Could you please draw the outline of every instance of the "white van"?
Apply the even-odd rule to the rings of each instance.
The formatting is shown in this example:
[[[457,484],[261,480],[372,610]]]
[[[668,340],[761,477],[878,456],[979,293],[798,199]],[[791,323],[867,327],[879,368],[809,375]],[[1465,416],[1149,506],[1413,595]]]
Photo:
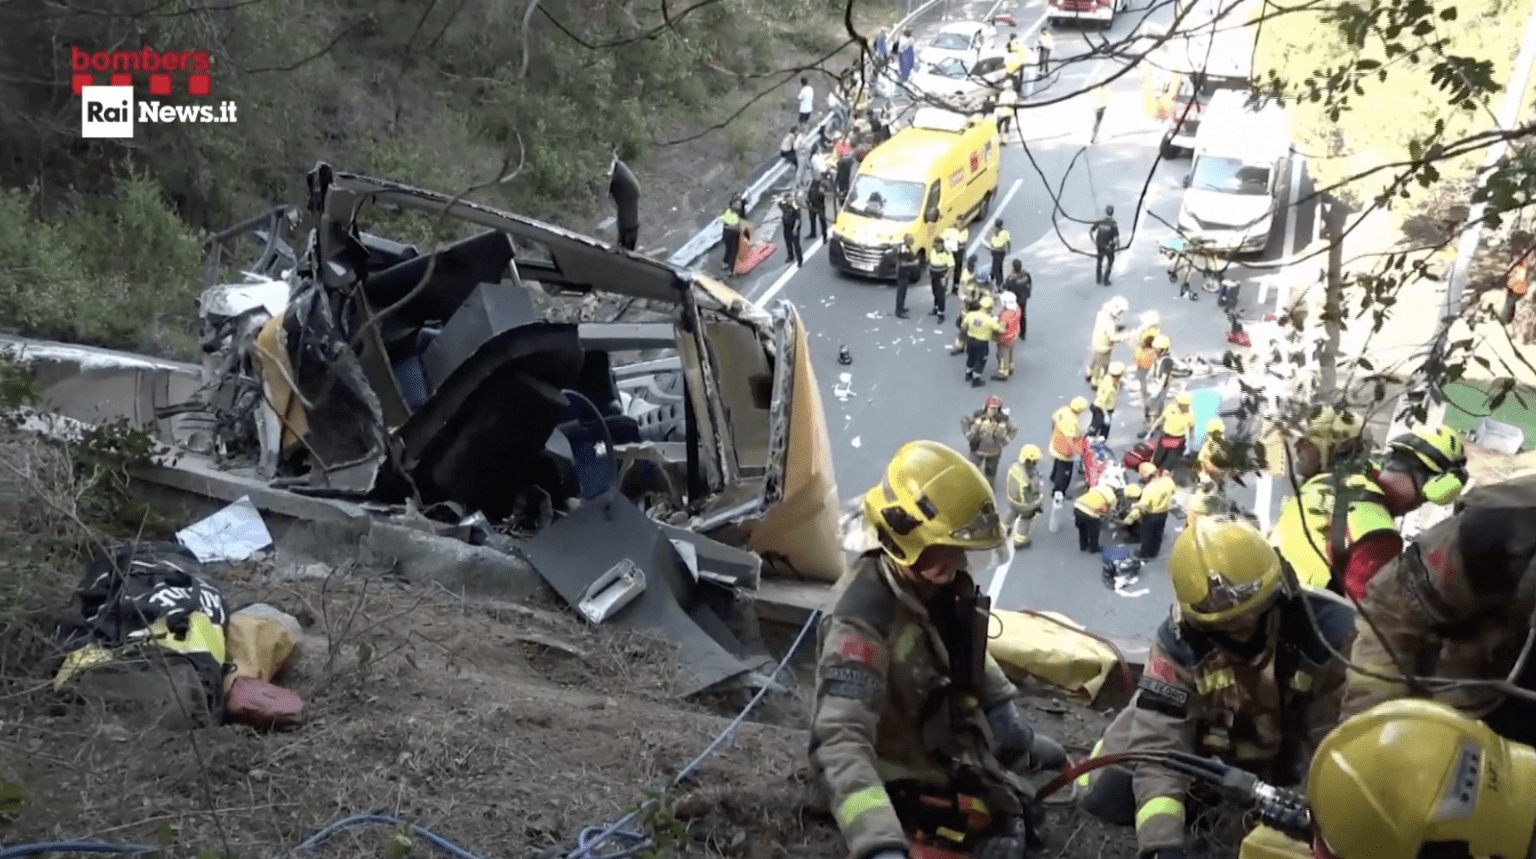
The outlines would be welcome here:
[[[1184,183],[1186,189],[1178,219],[1179,231],[1187,238],[1201,241],[1209,251],[1242,254],[1262,252],[1267,247],[1275,215],[1289,176],[1291,139],[1283,108],[1272,100],[1255,100],[1249,90],[1220,90],[1213,93],[1205,109],[1196,139],[1191,170]]]

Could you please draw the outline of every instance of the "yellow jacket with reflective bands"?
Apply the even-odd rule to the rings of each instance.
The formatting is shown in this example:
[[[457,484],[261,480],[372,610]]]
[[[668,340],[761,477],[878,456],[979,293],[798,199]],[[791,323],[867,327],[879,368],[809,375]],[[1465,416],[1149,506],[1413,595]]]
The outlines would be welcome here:
[[[1181,751],[1209,756],[1236,765],[1277,786],[1289,787],[1303,783],[1313,748],[1338,722],[1346,668],[1327,648],[1347,653],[1354,634],[1355,610],[1333,594],[1310,592],[1301,597],[1283,597],[1265,619],[1268,647],[1249,659],[1225,649],[1216,641],[1168,618],[1161,626],[1151,646],[1136,696],[1111,724],[1091,756],[1128,751]],[[1184,845],[1185,799],[1191,778],[1158,765],[1134,764],[1133,771],[1138,849],[1144,854]],[[1300,599],[1310,599],[1322,637],[1312,628]],[[1079,780],[1089,786],[1101,770]]]
[[[989,341],[1002,332],[1003,328],[1001,324],[986,311],[977,309],[966,313],[962,321],[962,327],[967,337],[977,341]]]
[[[1118,396],[1122,386],[1123,378],[1106,373],[1099,382],[1096,389],[1093,405],[1104,411],[1115,411],[1117,404]]]
[[[1114,491],[1101,485],[1088,488],[1075,502],[1075,509],[1099,519],[1116,504],[1116,496]]]
[[[1017,690],[989,655],[978,696],[958,699],[958,711],[950,707],[950,654],[927,607],[893,571],[881,553],[873,552],[860,557],[840,583],[833,608],[821,622],[815,701],[810,734],[810,759],[817,776],[830,795],[833,812],[853,859],[865,859],[884,849],[909,850],[912,810],[897,806],[909,786],[930,794],[953,796],[957,791],[952,761],[1002,772],[984,739],[987,707],[1012,699]],[[954,582],[954,588],[975,588],[969,574],[961,573]],[[961,724],[949,723],[958,712]]]
[[[1166,406],[1161,419],[1161,431],[1168,436],[1187,436],[1192,429],[1195,421],[1193,409],[1186,409],[1176,403]]]
[[[929,258],[929,266],[932,271],[947,272],[953,268],[954,264],[954,259],[953,255],[946,251],[937,248],[934,249]]]

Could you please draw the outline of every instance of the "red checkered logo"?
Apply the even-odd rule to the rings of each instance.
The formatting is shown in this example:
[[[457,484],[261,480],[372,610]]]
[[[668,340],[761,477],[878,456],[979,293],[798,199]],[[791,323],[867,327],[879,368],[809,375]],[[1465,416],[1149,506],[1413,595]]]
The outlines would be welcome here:
[[[209,96],[211,91],[211,55],[206,51],[159,51],[146,46],[138,51],[89,51],[76,47],[71,47],[71,81],[74,95],[81,95],[83,87],[100,85],[142,87],[151,96],[164,97],[179,94],[202,97]]]
[[[869,642],[857,636],[849,635],[842,638],[837,644],[837,653],[842,658],[872,668],[876,666],[876,651],[874,646]]]

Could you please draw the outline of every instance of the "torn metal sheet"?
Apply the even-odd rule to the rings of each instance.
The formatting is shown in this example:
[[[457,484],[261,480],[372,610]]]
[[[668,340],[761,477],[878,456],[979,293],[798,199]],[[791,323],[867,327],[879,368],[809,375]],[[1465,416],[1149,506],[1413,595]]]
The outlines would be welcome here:
[[[691,695],[749,671],[758,670],[773,662],[765,652],[743,659],[733,654],[744,652],[743,645],[720,624],[705,621],[716,628],[712,637],[689,612],[700,606],[692,576],[660,527],[626,499],[611,496],[585,504],[522,544],[523,554],[551,587],[569,604],[578,606],[590,585],[627,561],[644,573],[644,592],[604,622],[609,627],[655,631],[676,645],[690,674],[680,692]]]
[[[225,561],[242,561],[273,545],[273,539],[260,513],[252,502],[250,497],[246,495],[212,515],[176,532],[177,541],[189,550],[202,562]]]

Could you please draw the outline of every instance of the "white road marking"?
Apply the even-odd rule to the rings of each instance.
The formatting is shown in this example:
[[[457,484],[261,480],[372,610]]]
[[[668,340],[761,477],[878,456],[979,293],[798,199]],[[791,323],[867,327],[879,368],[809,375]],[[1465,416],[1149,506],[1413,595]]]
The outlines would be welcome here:
[[[1007,562],[995,568],[990,582],[987,589],[988,600],[997,608],[1001,608],[997,604],[1005,581],[1013,562],[1018,556],[1016,549]],[[1011,528],[1008,533],[1011,535]]]
[[[761,308],[779,292],[783,289],[790,279],[800,272],[801,267],[790,265],[757,300],[753,302],[754,306]],[[803,259],[808,262],[824,246],[824,241],[820,237],[809,247],[804,249]]]

